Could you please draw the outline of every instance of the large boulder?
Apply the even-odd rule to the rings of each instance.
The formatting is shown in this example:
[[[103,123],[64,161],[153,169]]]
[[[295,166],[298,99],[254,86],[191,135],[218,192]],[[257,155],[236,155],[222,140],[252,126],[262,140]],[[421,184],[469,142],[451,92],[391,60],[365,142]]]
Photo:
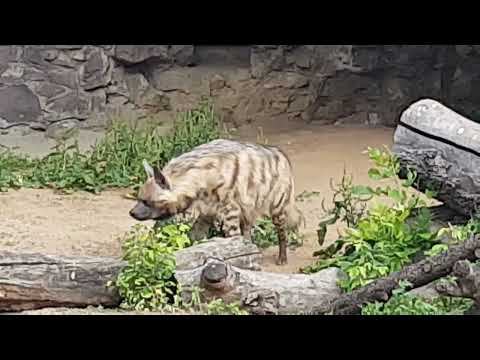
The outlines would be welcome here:
[[[16,85],[12,86],[8,86],[0,89],[0,118],[4,120],[4,123],[30,123],[37,122],[41,116],[42,112],[38,98],[26,85]]]

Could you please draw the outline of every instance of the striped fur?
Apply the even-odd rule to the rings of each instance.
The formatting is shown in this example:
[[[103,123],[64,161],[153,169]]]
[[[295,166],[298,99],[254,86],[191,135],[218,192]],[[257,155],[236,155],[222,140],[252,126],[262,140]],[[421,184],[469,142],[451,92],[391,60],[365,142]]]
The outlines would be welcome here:
[[[144,164],[149,178],[139,192],[139,201],[136,207],[131,211],[131,215],[138,220],[164,219],[189,210],[195,218],[210,218],[218,221],[227,237],[241,235],[251,240],[251,230],[257,219],[265,216],[271,218],[276,227],[279,240],[279,264],[285,264],[287,260],[287,229],[298,228],[304,218],[295,204],[294,183],[291,164],[287,156],[277,147],[260,145],[229,140],[216,140],[197,147],[191,151],[171,160],[162,171]]]

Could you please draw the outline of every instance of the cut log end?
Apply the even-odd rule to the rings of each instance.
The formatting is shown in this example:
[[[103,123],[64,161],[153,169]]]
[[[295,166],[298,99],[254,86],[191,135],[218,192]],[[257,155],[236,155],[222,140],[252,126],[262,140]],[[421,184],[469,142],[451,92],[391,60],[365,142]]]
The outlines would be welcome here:
[[[480,183],[479,179],[480,159],[480,147],[477,140],[480,135],[480,124],[464,117],[445,106],[433,100],[425,99],[410,106],[402,115],[394,136],[393,152],[398,158],[402,169],[400,176],[405,177],[407,167],[416,170],[418,177],[413,186],[420,191],[435,190],[437,199],[463,215],[469,216],[477,211],[480,206]]]

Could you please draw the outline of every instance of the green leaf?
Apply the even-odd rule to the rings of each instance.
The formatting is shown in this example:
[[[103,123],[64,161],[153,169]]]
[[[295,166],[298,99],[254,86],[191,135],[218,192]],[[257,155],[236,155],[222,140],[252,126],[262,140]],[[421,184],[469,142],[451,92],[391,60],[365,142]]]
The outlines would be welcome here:
[[[351,192],[353,195],[360,196],[371,196],[375,195],[375,192],[371,187],[359,185],[357,185],[352,187]]]
[[[373,180],[379,180],[383,179],[383,177],[379,170],[377,169],[370,169],[368,173],[369,178]]]

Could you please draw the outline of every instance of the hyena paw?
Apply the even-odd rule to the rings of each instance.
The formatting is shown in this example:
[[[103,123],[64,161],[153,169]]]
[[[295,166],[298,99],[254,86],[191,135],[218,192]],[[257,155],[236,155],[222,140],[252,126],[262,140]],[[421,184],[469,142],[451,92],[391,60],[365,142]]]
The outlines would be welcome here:
[[[287,257],[285,256],[279,256],[276,261],[276,265],[280,266],[287,265],[288,263]]]

